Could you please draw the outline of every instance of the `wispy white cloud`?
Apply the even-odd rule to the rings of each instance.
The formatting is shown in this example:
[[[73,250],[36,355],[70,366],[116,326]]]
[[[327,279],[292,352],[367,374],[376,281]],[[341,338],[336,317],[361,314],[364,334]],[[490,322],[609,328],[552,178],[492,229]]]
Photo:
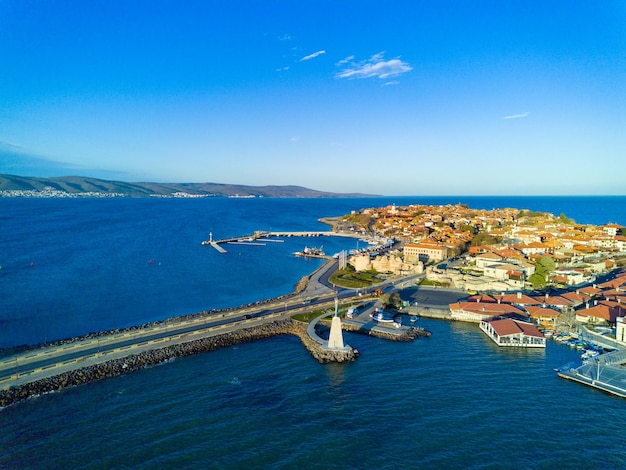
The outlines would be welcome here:
[[[374,78],[385,79],[397,76],[410,71],[413,69],[408,63],[397,58],[385,60],[384,55],[384,51],[373,56],[369,59],[361,62],[352,62],[353,57],[347,58],[337,64],[339,66],[348,65],[335,75],[336,78],[347,78],[352,79],[369,78],[376,77]]]
[[[282,67],[275,69],[276,72],[280,72],[289,70],[289,66],[285,66],[283,67]]]
[[[306,56],[301,58],[300,61],[307,61],[317,57],[326,53],[326,51],[325,50],[322,50],[315,52]]]
[[[514,115],[504,116],[503,119],[507,120],[512,119],[516,119],[523,118],[529,116],[529,112],[527,112],[523,113]]]
[[[351,62],[355,59],[355,55],[351,55],[341,60],[336,63],[336,66],[341,66]]]

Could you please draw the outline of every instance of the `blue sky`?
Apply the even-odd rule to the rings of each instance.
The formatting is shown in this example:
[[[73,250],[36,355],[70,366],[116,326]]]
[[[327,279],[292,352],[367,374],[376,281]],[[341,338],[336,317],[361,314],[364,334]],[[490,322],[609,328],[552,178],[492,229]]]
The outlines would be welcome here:
[[[329,1],[263,0],[147,1],[89,0],[0,0],[0,173],[46,176],[75,174],[130,181],[207,182],[259,185],[300,185],[319,190],[393,195],[626,194],[626,1],[495,0]]]

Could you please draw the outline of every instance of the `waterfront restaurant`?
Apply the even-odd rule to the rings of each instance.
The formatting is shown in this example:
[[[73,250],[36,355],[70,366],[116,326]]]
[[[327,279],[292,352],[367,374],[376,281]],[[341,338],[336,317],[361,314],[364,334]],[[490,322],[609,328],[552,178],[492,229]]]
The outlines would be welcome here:
[[[546,348],[546,338],[534,325],[509,318],[504,319],[487,319],[480,322],[480,329],[484,332],[499,346],[521,347],[532,348]]]

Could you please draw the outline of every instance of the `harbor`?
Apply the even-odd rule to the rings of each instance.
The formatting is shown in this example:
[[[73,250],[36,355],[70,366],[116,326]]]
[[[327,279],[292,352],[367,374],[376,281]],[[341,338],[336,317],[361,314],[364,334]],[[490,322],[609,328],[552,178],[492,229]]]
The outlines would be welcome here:
[[[556,370],[559,377],[586,385],[619,397],[626,398],[626,368],[623,367],[626,363],[626,350],[617,350],[613,352],[594,356],[582,361],[582,365],[577,367],[570,363]]]
[[[376,252],[389,247],[393,241],[379,237],[369,237],[349,231],[256,231],[251,234],[215,239],[212,232],[209,233],[209,239],[201,242],[202,246],[210,246],[216,249],[220,253],[225,255],[228,251],[222,246],[230,244],[262,246],[269,242],[278,243],[283,242],[282,238],[300,237],[307,238],[330,237],[336,237],[353,238],[361,240],[370,246],[357,251],[364,252]],[[305,247],[303,251],[294,253],[297,256],[328,258],[324,253],[322,248],[309,247]]]

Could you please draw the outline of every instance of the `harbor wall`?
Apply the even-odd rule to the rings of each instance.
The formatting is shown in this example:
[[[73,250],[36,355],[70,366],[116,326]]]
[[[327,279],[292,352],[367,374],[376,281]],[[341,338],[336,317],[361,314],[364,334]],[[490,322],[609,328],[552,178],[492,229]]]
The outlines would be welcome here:
[[[130,373],[140,369],[157,365],[177,358],[199,354],[239,344],[286,334],[296,336],[300,339],[305,347],[319,363],[354,361],[359,354],[358,350],[354,350],[349,354],[343,351],[339,354],[335,351],[323,350],[306,332],[306,324],[292,319],[286,319],[236,331],[213,337],[200,339],[186,343],[156,349],[67,372],[51,377],[0,391],[0,407],[5,407],[30,397],[53,392],[68,387],[91,383],[100,380]]]

